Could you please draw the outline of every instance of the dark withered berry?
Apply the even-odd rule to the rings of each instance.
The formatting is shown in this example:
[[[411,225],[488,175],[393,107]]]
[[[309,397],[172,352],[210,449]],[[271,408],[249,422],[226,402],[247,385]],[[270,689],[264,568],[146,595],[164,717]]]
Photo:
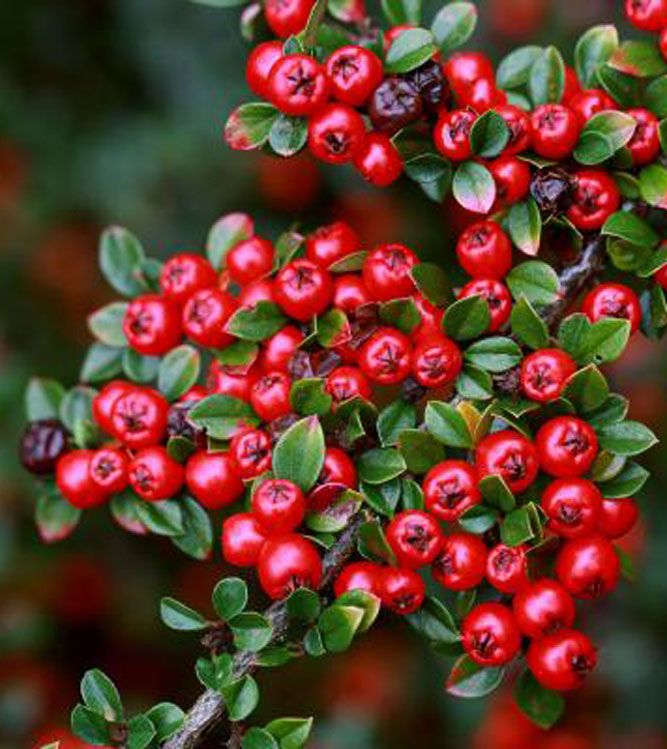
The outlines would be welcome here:
[[[194,401],[186,401],[174,404],[170,407],[167,420],[167,434],[169,438],[174,437],[182,437],[191,441],[201,448],[206,447],[206,438],[203,430],[197,429],[187,417],[189,411],[195,403]]]
[[[398,76],[389,76],[375,90],[371,97],[369,108],[369,114],[375,129],[387,133],[393,133],[421,117],[423,109],[421,99],[411,82]]]
[[[427,388],[420,384],[414,376],[410,375],[401,384],[401,397],[406,401],[410,403],[419,403],[426,394]]]
[[[450,102],[451,96],[449,85],[441,67],[437,62],[430,60],[404,76],[412,85],[420,97],[424,111],[430,115],[435,115]]]
[[[57,419],[30,421],[25,430],[20,445],[20,458],[23,465],[30,473],[37,475],[46,475],[54,472],[57,461],[68,449],[68,433],[63,424]]]
[[[573,201],[575,185],[573,178],[566,170],[556,166],[543,168],[537,171],[531,182],[530,189],[531,194],[541,211],[547,213],[563,213],[571,207]]]

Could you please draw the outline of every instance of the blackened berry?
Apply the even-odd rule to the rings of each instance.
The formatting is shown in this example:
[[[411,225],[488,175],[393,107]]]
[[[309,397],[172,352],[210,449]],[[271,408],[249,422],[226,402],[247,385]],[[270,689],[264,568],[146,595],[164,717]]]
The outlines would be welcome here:
[[[168,437],[182,437],[191,441],[202,449],[206,446],[206,439],[203,430],[197,429],[187,416],[189,411],[195,403],[194,401],[185,401],[171,405],[169,410],[167,422],[167,431]]]
[[[68,434],[63,424],[57,419],[31,421],[25,429],[20,446],[20,458],[23,465],[31,474],[42,475],[53,473],[58,459],[68,450]]]
[[[563,213],[571,207],[573,201],[575,185],[573,178],[568,172],[559,167],[548,167],[539,170],[534,176],[530,186],[530,192],[541,210],[546,213]]]
[[[390,76],[379,85],[372,94],[369,106],[369,113],[374,129],[390,133],[395,132],[410,123],[420,118],[422,114],[422,101],[416,90],[410,81],[397,76]]]
[[[441,66],[435,61],[429,60],[405,76],[417,92],[421,100],[423,108],[430,115],[437,114],[439,110],[449,103],[451,96],[449,85],[443,73]]]

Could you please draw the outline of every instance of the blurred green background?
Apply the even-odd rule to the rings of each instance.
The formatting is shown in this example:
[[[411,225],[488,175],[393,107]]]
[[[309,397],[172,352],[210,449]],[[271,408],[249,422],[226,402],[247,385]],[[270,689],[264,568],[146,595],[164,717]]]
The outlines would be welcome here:
[[[74,384],[87,338],[84,316],[110,298],[96,269],[97,236],[103,226],[117,222],[135,231],[155,256],[201,248],[208,227],[222,213],[241,209],[255,216],[260,232],[273,237],[296,218],[310,226],[337,216],[348,219],[369,243],[388,238],[410,242],[424,255],[443,258],[451,238],[446,211],[430,203],[408,184],[383,191],[369,190],[349,169],[319,167],[305,157],[283,162],[264,155],[231,153],[221,142],[222,124],[232,107],[248,98],[242,64],[250,46],[238,34],[239,11],[212,10],[183,0],[34,0],[0,6],[0,749],[36,748],[57,734],[75,700],[81,672],[98,665],[113,677],[130,703],[140,709],[162,698],[188,704],[199,690],[193,673],[182,666],[196,658],[196,639],[164,630],[157,617],[157,599],[169,593],[206,610],[210,588],[226,571],[217,549],[210,564],[190,562],[161,540],[129,537],[101,510],[88,514],[73,538],[49,548],[40,543],[31,520],[35,497],[30,480],[20,471],[15,448],[23,423],[22,392],[29,374],[50,375]],[[426,651],[399,620],[383,617],[379,628],[344,656],[295,665],[261,677],[267,684],[258,720],[288,713],[318,717],[314,746],[323,749],[459,748],[510,749],[658,749],[666,746],[667,724],[667,516],[662,489],[667,483],[664,446],[647,455],[655,476],[639,498],[644,512],[642,526],[623,543],[636,560],[637,585],[624,584],[612,598],[582,612],[582,625],[594,633],[602,648],[598,673],[584,692],[572,698],[566,724],[547,738],[533,734],[501,695],[488,702],[465,703],[448,698],[441,687],[447,664]],[[619,0],[486,0],[480,3],[481,25],[471,45],[498,59],[515,44],[555,41],[570,58],[574,39],[590,24],[620,20]],[[666,407],[664,380],[667,349],[636,336],[624,361],[612,369],[615,386],[631,397],[633,414],[664,435]],[[424,17],[430,20],[437,6],[428,1]]]

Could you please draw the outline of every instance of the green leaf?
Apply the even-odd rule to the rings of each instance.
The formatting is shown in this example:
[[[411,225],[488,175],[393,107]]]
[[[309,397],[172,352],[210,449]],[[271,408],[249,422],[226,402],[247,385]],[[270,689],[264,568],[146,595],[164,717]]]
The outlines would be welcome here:
[[[39,496],[35,510],[35,520],[40,537],[44,542],[49,543],[61,540],[70,535],[79,523],[81,516],[81,510],[71,505],[59,492],[54,491]]]
[[[336,606],[353,607],[363,611],[363,616],[358,628],[358,632],[362,633],[367,631],[374,623],[380,611],[381,605],[381,599],[376,595],[360,589],[356,589],[347,592],[337,598],[334,604]]]
[[[587,421],[595,428],[605,425],[615,423],[624,419],[627,414],[629,405],[627,399],[620,395],[616,394],[612,394],[598,407],[586,415]]]
[[[285,115],[281,115],[274,120],[269,133],[269,143],[274,152],[284,157],[292,156],[301,151],[307,142],[308,132],[308,128],[307,121],[303,118],[293,117],[289,117]]]
[[[58,381],[51,379],[34,377],[30,379],[24,397],[26,417],[30,421],[59,418],[60,405],[65,394],[63,386]]]
[[[224,579],[217,583],[212,594],[212,602],[215,611],[222,621],[228,621],[238,615],[245,609],[248,598],[248,592],[246,583],[242,579],[235,577],[230,577]]]
[[[343,652],[348,649],[363,619],[364,611],[356,607],[334,605],[324,610],[318,619],[318,627],[322,635],[324,645],[327,651],[335,653]]]
[[[509,513],[514,509],[516,502],[514,495],[502,477],[498,475],[487,475],[479,481],[479,489],[485,503],[499,509],[504,513]]]
[[[352,253],[333,263],[328,268],[329,272],[338,274],[339,273],[346,273],[358,271],[362,270],[363,263],[367,255],[367,251],[361,251]]]
[[[603,318],[588,328],[583,336],[580,347],[575,358],[583,364],[594,362],[598,364],[614,360],[622,354],[629,339],[630,333],[630,324],[627,320],[612,318]]]
[[[432,183],[437,182],[451,174],[451,163],[441,155],[430,151],[426,151],[405,159],[404,164],[404,169],[407,176],[417,183]]]
[[[403,510],[424,510],[424,495],[418,482],[409,478],[401,478],[401,502]]]
[[[598,482],[603,482],[615,478],[623,469],[627,461],[626,456],[616,455],[603,450],[598,453],[590,470],[590,474],[593,481]]]
[[[238,367],[247,371],[256,360],[259,353],[259,346],[257,343],[243,340],[236,340],[222,350],[218,350],[214,354],[216,358],[221,364],[231,367]]]
[[[642,423],[628,420],[601,427],[597,430],[598,440],[601,449],[607,450],[615,454],[633,456],[648,450],[658,442],[657,438],[649,428]]]
[[[589,331],[592,326],[586,315],[582,313],[574,313],[560,322],[558,333],[558,340],[561,347],[574,358],[578,359],[586,337]]]
[[[142,271],[142,266],[145,259],[145,255],[142,245],[136,236],[119,226],[112,226],[103,231],[100,239],[99,252],[99,262],[100,268],[106,280],[114,290],[126,297],[134,297],[148,290]]]
[[[650,82],[645,91],[645,106],[660,118],[667,116],[667,75],[664,75]]]
[[[468,161],[461,164],[455,172],[452,187],[453,194],[458,203],[467,210],[475,213],[488,214],[496,198],[496,185],[492,175],[486,167],[476,162]]]
[[[322,415],[327,413],[331,410],[333,401],[331,396],[325,389],[325,381],[320,378],[303,378],[293,382],[290,393],[290,402],[293,411],[301,415]]]
[[[200,367],[200,355],[198,350],[188,345],[181,345],[168,352],[162,360],[158,372],[158,388],[168,400],[172,401],[176,400],[194,385],[199,377]]]
[[[409,298],[397,299],[381,303],[379,311],[381,321],[390,326],[398,329],[409,336],[421,323],[421,315],[413,298]]]
[[[289,618],[296,621],[308,623],[312,623],[318,618],[321,611],[321,601],[319,595],[314,591],[304,588],[299,588],[292,593],[286,600],[286,606]]]
[[[403,457],[399,451],[393,448],[387,447],[369,450],[361,455],[358,460],[357,467],[360,479],[365,482],[372,485],[381,484],[387,482],[403,473],[406,469],[406,465]]]
[[[652,164],[642,169],[639,175],[640,188],[642,198],[648,203],[656,208],[667,209],[667,170],[661,164]]]
[[[465,510],[458,519],[458,523],[462,529],[470,533],[481,535],[485,533],[497,524],[499,517],[499,513],[496,508],[483,505],[476,505]]]
[[[273,634],[273,628],[269,621],[259,613],[253,612],[247,612],[238,614],[229,620],[229,626],[233,633],[235,646],[242,651],[257,652],[263,649],[270,641]]]
[[[230,115],[225,125],[224,136],[227,145],[234,150],[252,150],[257,149],[264,145],[268,139],[273,126],[280,115],[277,109],[271,104],[264,102],[250,102],[237,107]]]
[[[641,267],[636,270],[636,274],[640,277],[644,278],[652,276],[655,272],[666,265],[667,265],[667,242],[663,242],[659,248],[648,257]]]
[[[171,542],[182,551],[195,559],[202,560],[209,559],[211,555],[213,536],[211,521],[207,512],[192,497],[184,497],[181,502],[182,520],[184,531],[182,535],[171,537]]]
[[[259,419],[249,404],[242,400],[231,396],[217,394],[206,397],[195,403],[188,413],[188,420],[201,429],[205,429],[209,437],[221,440],[230,439],[238,428],[240,423],[255,425],[259,423]]]
[[[476,664],[467,656],[463,656],[455,662],[446,683],[446,691],[453,696],[464,698],[477,698],[485,696],[494,691],[502,682],[505,672],[505,668],[497,668],[483,667]]]
[[[241,749],[279,749],[279,745],[271,734],[264,729],[256,727],[251,727],[243,736],[241,744]]]
[[[424,419],[429,432],[442,443],[448,446],[458,448],[472,448],[472,439],[465,421],[463,417],[451,404],[439,401],[429,401],[426,407]]]
[[[350,327],[347,317],[343,311],[338,309],[332,309],[317,319],[317,327],[316,338],[319,344],[325,348],[331,348],[347,341],[350,337]]]
[[[145,501],[137,504],[137,512],[140,520],[144,526],[152,532],[158,535],[169,536],[178,536],[183,534],[184,530],[182,519],[180,501],[175,499],[168,499],[159,501]]]
[[[122,352],[122,367],[123,371],[128,378],[134,382],[145,383],[151,382],[157,377],[160,361],[159,357],[144,356],[133,350],[128,348]]]
[[[406,73],[418,67],[430,59],[437,50],[434,37],[430,30],[419,28],[408,28],[400,33],[390,46],[385,59],[385,72],[390,73]]]
[[[376,427],[380,441],[383,446],[393,446],[398,444],[399,438],[403,430],[415,427],[417,423],[417,417],[415,405],[398,398],[381,411],[377,419]]]
[[[137,715],[128,721],[127,727],[128,731],[128,741],[127,743],[128,749],[147,749],[152,742],[156,734],[156,730],[149,718],[144,715]]]
[[[451,290],[449,280],[445,272],[440,266],[428,262],[417,264],[410,269],[410,274],[419,292],[432,304],[441,306],[447,303],[451,297]]]
[[[604,403],[609,395],[609,388],[605,378],[594,364],[590,364],[577,372],[571,377],[563,394],[575,407],[578,412],[587,413],[593,411]]]
[[[169,597],[161,598],[160,607],[160,613],[163,623],[168,627],[175,630],[184,631],[199,631],[207,628],[207,620],[198,612],[179,601]]]
[[[428,433],[418,429],[407,429],[402,432],[399,441],[399,448],[404,459],[409,472],[419,475],[425,474],[431,467],[444,460],[445,454],[443,446]]]
[[[476,119],[470,131],[470,142],[473,153],[483,158],[493,158],[499,155],[506,146],[510,138],[510,131],[504,119],[493,110],[489,110]]]
[[[514,510],[507,515],[501,524],[500,530],[501,541],[505,544],[512,547],[518,546],[530,540],[539,534],[539,518],[534,504],[530,503]]]
[[[89,348],[82,363],[79,377],[82,382],[87,382],[92,383],[103,382],[112,379],[121,372],[124,352],[122,348],[108,346],[102,343],[93,343]]]
[[[396,563],[396,559],[393,551],[388,543],[381,524],[376,521],[368,521],[361,526],[359,534],[358,546],[360,554],[367,559],[384,562],[391,565]]]
[[[111,741],[108,727],[104,717],[93,711],[83,705],[79,704],[73,710],[71,716],[71,727],[74,735],[93,746],[107,746]]]
[[[410,24],[415,26],[419,25],[421,18],[421,11],[422,5],[421,0],[382,0],[382,9],[389,23],[394,26]]]
[[[509,231],[512,241],[520,250],[526,254],[534,256],[538,253],[541,240],[542,220],[540,211],[535,201],[531,198],[524,201],[516,203],[511,207],[509,215]]]
[[[98,669],[92,669],[85,673],[81,681],[81,695],[86,706],[94,712],[102,716],[109,722],[119,721],[123,719],[123,708],[119,692],[109,677]]]
[[[246,214],[237,212],[224,215],[214,223],[209,232],[206,242],[206,252],[209,260],[216,270],[222,268],[227,253],[231,248],[254,235],[254,224],[251,218]]]
[[[240,679],[220,689],[225,699],[229,721],[236,722],[244,720],[253,712],[257,705],[259,700],[259,690],[256,682],[251,675],[246,675]]]
[[[632,116],[618,111],[604,111],[592,116],[586,123],[581,133],[580,139],[574,151],[575,158],[581,163],[587,165],[596,165],[610,158],[629,142],[636,128],[636,122]]]
[[[145,715],[151,722],[154,727],[156,740],[161,742],[165,740],[175,733],[182,726],[185,716],[185,714],[181,708],[174,704],[169,702],[163,702],[155,705],[148,710]]]
[[[498,336],[492,336],[471,344],[464,353],[465,360],[469,363],[491,372],[503,372],[520,364],[522,357],[521,349],[516,342],[509,338]]]
[[[266,300],[261,300],[250,308],[240,308],[230,317],[224,329],[231,335],[248,341],[257,342],[263,341],[275,334],[285,326],[287,319],[278,305]]]
[[[310,416],[299,421],[288,428],[281,436],[273,450],[272,463],[273,471],[276,478],[287,479],[299,485],[304,492],[308,491],[315,483],[321,471],[324,461],[325,446],[323,430],[316,416]]]
[[[514,298],[518,299],[524,297],[533,305],[547,305],[555,302],[558,298],[560,284],[557,273],[546,263],[539,261],[527,261],[513,268],[506,277],[506,282]]]
[[[97,393],[94,389],[86,386],[77,385],[67,392],[60,403],[60,419],[69,430],[73,431],[77,422],[81,420],[92,420],[92,403]]]
[[[453,616],[443,602],[433,596],[427,596],[420,609],[406,618],[410,625],[422,636],[432,644],[451,644],[459,641],[461,636]]]
[[[88,317],[88,326],[92,334],[101,342],[109,346],[120,347],[127,345],[127,341],[123,329],[123,320],[129,304],[122,302],[113,302],[97,310]]]
[[[579,39],[575,48],[575,67],[579,81],[585,89],[597,87],[597,70],[599,66],[607,62],[615,51],[619,44],[618,30],[612,25],[600,25],[588,29]]]
[[[514,688],[514,696],[516,703],[523,713],[533,722],[541,728],[547,730],[554,726],[564,713],[565,707],[565,701],[560,693],[544,688],[535,678],[529,669],[525,669],[518,678]]]
[[[477,8],[472,2],[449,2],[443,6],[434,18],[431,28],[437,43],[443,54],[447,54],[464,44],[473,35],[477,22]]]
[[[504,58],[498,66],[496,78],[498,87],[505,90],[519,88],[528,83],[532,67],[542,56],[543,52],[543,48],[533,45],[529,45],[514,50]]]
[[[639,80],[614,69],[607,63],[598,67],[597,76],[603,88],[623,109],[635,107],[640,105],[642,101],[642,86]]]
[[[456,385],[457,392],[462,398],[470,400],[487,400],[493,397],[493,382],[490,374],[485,370],[472,365],[466,364],[463,369],[457,380]]]
[[[476,338],[488,329],[491,320],[488,304],[479,294],[457,300],[446,308],[443,320],[443,327],[447,335],[456,340],[467,340]]]
[[[637,78],[651,77],[667,73],[667,63],[662,56],[655,42],[633,40],[622,43],[614,52],[608,62],[609,67]]]
[[[360,488],[363,498],[372,509],[379,513],[391,518],[393,516],[401,496],[401,479],[395,478],[383,484],[377,485],[372,485],[362,482]]]
[[[217,655],[212,655],[211,658],[198,658],[195,664],[195,672],[198,679],[202,685],[209,689],[216,691],[233,681],[233,663],[231,655],[227,653]]]
[[[335,533],[346,527],[351,519],[360,509],[363,501],[362,495],[355,491],[348,489],[339,494],[325,509],[308,513],[305,522],[307,527],[318,533]]]
[[[313,718],[304,719],[302,718],[280,718],[272,721],[265,726],[266,730],[276,739],[280,742],[280,749],[301,749],[309,738],[313,723]]]
[[[549,337],[548,330],[545,323],[525,297],[521,297],[514,305],[511,314],[511,326],[513,335],[526,345],[533,349],[537,349],[546,348],[549,343]]]
[[[529,76],[528,88],[534,107],[550,103],[557,103],[561,101],[565,85],[565,65],[561,54],[555,46],[548,46],[541,54],[532,65]]]

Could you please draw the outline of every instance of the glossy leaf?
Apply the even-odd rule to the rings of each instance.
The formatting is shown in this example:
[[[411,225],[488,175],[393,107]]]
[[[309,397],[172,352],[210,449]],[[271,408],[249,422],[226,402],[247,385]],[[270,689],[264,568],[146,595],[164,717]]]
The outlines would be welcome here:
[[[467,656],[462,656],[454,665],[446,683],[446,689],[449,694],[462,698],[477,698],[485,696],[494,691],[502,682],[505,672],[505,668],[497,668],[483,667],[476,664]]]
[[[387,52],[385,60],[385,69],[387,73],[406,73],[418,67],[431,58],[437,50],[434,37],[430,30],[419,28],[408,28],[399,34],[393,42]]]
[[[310,416],[299,421],[292,425],[283,433],[273,449],[272,464],[275,477],[289,480],[299,485],[304,492],[308,491],[315,483],[323,467],[325,448],[323,431],[317,416]]]
[[[487,303],[479,294],[455,301],[446,308],[443,320],[443,329],[448,336],[456,340],[467,340],[479,337],[484,332],[488,329],[491,320],[489,308]]]
[[[527,45],[514,50],[505,57],[498,66],[496,77],[498,87],[505,90],[518,88],[523,86],[528,83],[531,70],[536,61],[541,58],[543,51],[541,47],[533,45]]]
[[[457,448],[470,448],[473,444],[466,422],[460,413],[449,403],[438,401],[429,401],[426,407],[424,419],[429,432],[438,440],[445,445]]]
[[[112,226],[104,231],[101,235],[99,249],[99,264],[104,277],[114,290],[126,297],[134,297],[148,290],[142,272],[142,265],[145,259],[145,255],[142,245],[136,236],[122,227]]]
[[[535,201],[531,198],[517,203],[511,207],[509,215],[509,231],[512,242],[523,252],[528,255],[534,256],[538,253],[541,241],[542,221],[540,211]]]
[[[213,591],[212,596],[212,601],[215,612],[223,621],[228,621],[242,612],[245,608],[248,598],[248,592],[246,583],[242,579],[235,577],[229,577],[218,582]]]
[[[545,688],[537,681],[529,669],[525,669],[518,678],[514,688],[514,699],[521,710],[530,720],[541,728],[547,730],[554,726],[561,717],[565,709],[565,701],[560,693]]]
[[[261,342],[272,336],[285,326],[287,319],[278,305],[266,300],[261,300],[250,308],[240,308],[228,319],[225,329],[229,334],[241,339],[253,342]]]
[[[530,71],[528,82],[528,89],[533,103],[536,107],[544,104],[561,102],[565,84],[565,65],[561,54],[555,46],[548,46],[533,64]]]
[[[272,127],[280,115],[273,105],[263,102],[249,102],[237,107],[230,115],[225,125],[224,136],[227,145],[234,150],[252,150],[260,148],[268,140]]]
[[[234,643],[239,651],[258,652],[268,645],[273,635],[273,628],[268,620],[260,614],[255,612],[244,612],[232,617],[228,621],[229,626],[234,636]]]
[[[90,331],[100,342],[113,347],[120,347],[125,346],[127,342],[123,329],[123,321],[127,308],[127,303],[119,302],[113,302],[95,311],[89,316],[87,322]]]
[[[376,425],[377,430],[380,441],[383,446],[392,446],[398,444],[399,438],[403,430],[412,428],[416,426],[417,422],[416,408],[413,404],[401,399],[396,399],[379,413]]]
[[[483,158],[493,158],[498,156],[506,146],[510,138],[510,131],[504,119],[493,110],[489,110],[476,119],[470,131],[470,142],[473,153]]]
[[[519,364],[522,359],[522,351],[516,342],[509,338],[500,336],[492,336],[471,344],[464,352],[464,358],[469,363],[491,372],[497,373],[505,371]]]
[[[253,712],[257,705],[259,700],[259,690],[256,682],[251,675],[246,675],[240,679],[220,689],[224,697],[227,709],[227,713],[230,721],[235,722],[244,720]]]
[[[427,432],[417,429],[406,429],[401,433],[399,441],[399,448],[409,472],[419,475],[425,474],[432,467],[446,458],[443,445]]]
[[[491,174],[486,167],[481,164],[471,161],[462,163],[455,172],[452,187],[453,194],[458,203],[466,209],[474,213],[488,214],[496,198],[496,184]]]
[[[170,597],[166,597],[161,600],[160,607],[160,615],[163,622],[166,626],[172,629],[182,631],[200,631],[206,628],[207,624],[206,619],[198,612],[179,601]]]
[[[249,404],[242,400],[231,396],[217,394],[206,397],[195,403],[188,413],[188,419],[199,428],[205,429],[209,437],[222,440],[231,438],[241,422],[253,425],[259,423],[259,419]]]
[[[181,345],[168,352],[162,360],[158,372],[158,388],[169,401],[176,400],[194,385],[199,377],[200,367],[200,355],[197,349],[189,345]]]
[[[622,43],[614,52],[607,64],[614,69],[632,76],[642,78],[660,75],[667,72],[667,63],[662,56],[658,47],[655,42],[633,40]]]
[[[372,485],[381,484],[398,476],[406,470],[405,460],[399,451],[393,448],[388,447],[369,450],[361,455],[357,462],[357,466],[360,480]]]
[[[478,13],[475,5],[470,2],[449,2],[442,7],[435,17],[431,26],[434,37],[443,54],[447,54],[464,44],[473,34],[476,26]]]
[[[525,297],[521,297],[513,306],[510,319],[512,331],[513,335],[526,345],[533,349],[547,348],[549,341],[549,337],[548,330],[545,323]]]
[[[523,296],[533,305],[548,305],[558,300],[559,280],[557,275],[551,267],[542,261],[527,261],[513,268],[506,277],[506,282],[514,298],[518,299]]]
[[[600,25],[588,29],[579,39],[575,48],[575,67],[578,78],[584,88],[595,88],[597,81],[596,73],[598,66],[607,62],[618,46],[619,38],[617,29],[612,25]]]
[[[642,423],[628,420],[601,427],[597,431],[599,444],[601,448],[616,454],[631,456],[643,453],[659,442],[653,432]]]
[[[24,400],[26,417],[30,421],[59,418],[60,406],[65,393],[63,386],[55,380],[46,378],[32,377],[29,382],[25,392]]]

